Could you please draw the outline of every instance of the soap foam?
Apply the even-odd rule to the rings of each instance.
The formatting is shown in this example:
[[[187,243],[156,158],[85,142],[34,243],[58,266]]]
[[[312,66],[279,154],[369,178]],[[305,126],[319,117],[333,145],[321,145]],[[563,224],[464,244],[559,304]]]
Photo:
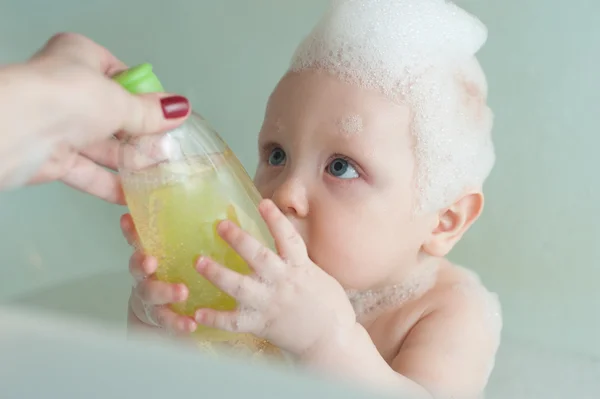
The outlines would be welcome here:
[[[491,334],[495,335],[499,342],[502,328],[502,308],[497,294],[487,291],[481,281],[478,275],[473,271],[455,264],[455,267],[462,271],[468,277],[464,281],[454,284],[452,288],[461,294],[470,298],[473,302],[480,304],[482,312],[485,314],[485,318],[487,323],[486,327]]]
[[[352,115],[344,118],[339,122],[339,126],[340,130],[343,135],[352,136],[361,133],[363,129],[363,121],[360,115]]]
[[[429,289],[433,287],[437,280],[437,274],[439,269],[437,263],[430,263],[424,267],[413,272],[401,283],[379,289],[368,290],[364,291],[352,290],[347,290],[346,293],[355,311],[357,318],[360,322],[377,317],[382,313],[391,309],[400,307],[402,305],[418,298]]]
[[[502,313],[502,308],[497,294],[486,290],[477,274],[471,270],[455,265],[455,267],[461,270],[468,278],[461,282],[454,284],[452,288],[457,292],[469,298],[470,301],[479,305],[484,318],[484,324],[480,325],[480,328],[485,329],[482,333],[491,338],[491,344],[497,349],[500,343],[503,326]],[[491,374],[495,365],[495,356],[490,361],[485,370],[488,379]]]
[[[308,69],[324,70],[350,83],[381,92],[392,100],[406,104],[412,109],[413,117],[411,129],[415,137],[415,156],[417,164],[416,186],[418,190],[419,208],[433,210],[448,205],[468,188],[480,186],[487,177],[495,161],[494,149],[491,140],[492,113],[486,105],[487,89],[486,79],[474,56],[487,39],[487,30],[481,22],[451,2],[443,0],[333,0],[325,14],[297,49],[291,61],[290,72],[298,72]]]
[[[252,331],[257,329],[257,326],[260,326],[263,322],[263,318],[261,314],[254,308],[249,306],[242,305],[237,308],[238,316],[235,320],[236,325],[232,326],[234,330],[245,331]]]

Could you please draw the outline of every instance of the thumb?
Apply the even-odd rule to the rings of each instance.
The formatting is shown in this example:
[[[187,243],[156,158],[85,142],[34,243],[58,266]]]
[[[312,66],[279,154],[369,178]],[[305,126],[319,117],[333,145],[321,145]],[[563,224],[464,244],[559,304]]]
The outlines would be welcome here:
[[[191,110],[189,101],[186,97],[165,93],[152,93],[140,95],[132,95],[126,91],[125,105],[121,108],[118,130],[123,131],[131,135],[138,135],[153,134],[169,130],[174,128],[181,124],[189,115]]]

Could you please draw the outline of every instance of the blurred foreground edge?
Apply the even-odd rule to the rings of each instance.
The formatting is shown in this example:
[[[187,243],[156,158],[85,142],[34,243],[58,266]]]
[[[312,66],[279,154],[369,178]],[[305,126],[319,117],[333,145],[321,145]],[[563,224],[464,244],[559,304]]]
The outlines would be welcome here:
[[[180,397],[213,397],[218,399],[241,398],[245,397],[267,399],[323,398],[332,399],[376,399],[372,393],[361,392],[357,389],[324,381],[297,371],[291,372],[229,358],[214,360],[165,342],[155,340],[127,341],[124,332],[64,317],[35,312],[30,309],[0,307],[0,395],[1,399],[82,398],[90,399],[129,398],[159,399]]]

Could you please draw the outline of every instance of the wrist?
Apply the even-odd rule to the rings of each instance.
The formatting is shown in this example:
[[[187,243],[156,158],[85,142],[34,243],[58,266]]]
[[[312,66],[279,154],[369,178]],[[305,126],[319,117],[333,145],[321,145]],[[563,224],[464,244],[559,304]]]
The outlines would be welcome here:
[[[327,374],[353,382],[361,381],[367,386],[375,387],[379,391],[395,395],[399,393],[408,398],[432,399],[431,395],[417,383],[398,373],[386,362],[377,349],[366,329],[360,323],[356,323],[352,327],[342,332],[334,339],[327,341],[322,341],[321,345],[314,347],[299,359],[302,364],[311,368],[316,368]]]
[[[0,102],[2,106],[1,110],[21,110],[26,111],[38,105],[37,99],[43,98],[40,94],[49,92],[46,88],[49,82],[38,70],[35,63],[27,62],[28,63],[12,64],[0,67],[0,88],[2,92],[2,96],[0,96]]]
[[[319,366],[327,366],[331,361],[336,362],[351,355],[362,335],[362,332],[366,333],[363,326],[356,322],[345,327],[334,329],[331,333],[326,335],[307,350],[298,356],[301,363]]]
[[[48,95],[48,83],[35,69],[32,65],[27,63],[11,65],[0,68],[0,130],[3,134],[3,139],[0,143],[0,157],[3,161],[0,167],[0,189],[10,189],[24,184],[33,176],[49,155],[52,149],[45,137],[40,137],[41,128],[50,122],[42,116],[53,112],[44,112],[46,105],[52,102]]]
[[[36,138],[42,134],[47,127],[59,117],[62,110],[61,98],[65,96],[65,85],[58,81],[53,70],[57,67],[51,64],[53,60],[35,59],[24,63],[0,67],[0,89],[2,93],[0,97],[0,111],[3,117],[0,121],[4,127],[10,127],[9,133],[22,139]]]

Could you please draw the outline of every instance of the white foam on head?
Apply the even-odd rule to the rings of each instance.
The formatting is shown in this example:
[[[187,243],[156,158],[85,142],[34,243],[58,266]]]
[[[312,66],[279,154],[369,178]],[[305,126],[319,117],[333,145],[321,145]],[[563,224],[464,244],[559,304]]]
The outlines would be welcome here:
[[[491,136],[491,111],[486,107],[487,89],[486,80],[474,56],[487,39],[487,30],[481,22],[452,3],[444,0],[332,0],[329,9],[296,51],[289,70],[296,73],[307,69],[325,70],[348,82],[380,91],[392,100],[410,105],[413,116],[411,129],[415,137],[415,156],[417,164],[416,184],[420,208],[433,210],[447,205],[458,197],[465,189],[480,186],[488,175],[495,159]]]

